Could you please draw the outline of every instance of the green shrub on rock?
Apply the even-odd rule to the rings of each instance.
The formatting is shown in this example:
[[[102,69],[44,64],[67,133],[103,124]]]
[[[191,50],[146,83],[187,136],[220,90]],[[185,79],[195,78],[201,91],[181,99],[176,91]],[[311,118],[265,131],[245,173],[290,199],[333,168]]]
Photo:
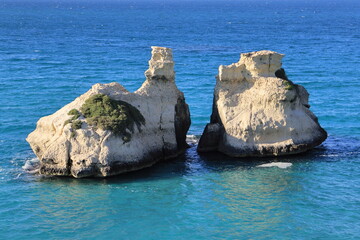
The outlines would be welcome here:
[[[275,73],[275,76],[284,80],[283,82],[286,90],[292,90],[294,87],[294,83],[288,79],[288,78],[284,69],[282,68],[278,69]]]
[[[80,117],[81,114],[80,113],[77,109],[73,109],[69,111],[68,114],[68,115],[72,115],[74,116],[70,119],[75,120]]]
[[[82,121],[78,120],[75,120],[71,125],[72,129],[76,130],[81,128],[82,124]]]
[[[284,80],[285,89],[288,90],[292,90],[294,88],[294,84],[289,80]]]
[[[71,133],[71,137],[75,137],[76,133],[75,132],[76,130],[81,128],[82,124],[82,122],[81,120],[77,120],[81,115],[81,114],[77,109],[73,109],[68,112],[68,115],[72,115],[72,117],[64,122],[64,127],[67,124],[71,123],[72,132]]]
[[[81,115],[79,111],[75,109],[73,109],[69,111],[68,114],[69,115],[73,115],[72,117],[64,122],[64,126],[69,123],[73,123],[74,120],[78,119]]]
[[[96,94],[87,99],[80,109],[80,110],[85,117],[88,124],[94,127],[97,127],[104,130],[108,130],[112,131],[115,135],[122,136],[124,141],[127,142],[131,140],[131,135],[126,131],[127,129],[131,132],[134,132],[134,125],[136,125],[140,131],[140,126],[145,123],[145,119],[138,109],[126,102],[112,99],[108,96],[103,94]]]

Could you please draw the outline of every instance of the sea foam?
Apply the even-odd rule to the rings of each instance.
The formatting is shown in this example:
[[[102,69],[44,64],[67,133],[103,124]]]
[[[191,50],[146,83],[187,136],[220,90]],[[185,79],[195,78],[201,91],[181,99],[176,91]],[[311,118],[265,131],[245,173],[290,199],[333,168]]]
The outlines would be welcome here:
[[[196,144],[200,141],[199,140],[200,137],[196,135],[187,135],[186,138],[186,142],[189,144]]]
[[[35,174],[39,172],[40,168],[40,161],[36,158],[32,158],[34,159],[27,160],[22,168],[25,171],[31,174]]]
[[[276,167],[284,169],[292,166],[292,163],[286,162],[272,162],[270,163],[263,164],[256,166],[259,167]]]

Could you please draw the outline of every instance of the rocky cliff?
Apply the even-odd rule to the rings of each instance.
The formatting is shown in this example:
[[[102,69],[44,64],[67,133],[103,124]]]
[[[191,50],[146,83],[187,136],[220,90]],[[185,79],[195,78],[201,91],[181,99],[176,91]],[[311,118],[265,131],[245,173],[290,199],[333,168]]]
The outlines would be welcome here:
[[[235,157],[254,156],[272,156],[292,154],[306,151],[320,144],[327,138],[327,134],[319,124],[317,117],[309,110],[310,106],[308,102],[309,95],[305,88],[289,80],[281,67],[283,55],[272,51],[260,51],[242,54],[239,62],[226,66],[220,65],[214,92],[213,109],[210,122],[205,128],[198,146],[198,151],[203,152],[216,150]]]
[[[40,173],[50,175],[59,175],[72,176],[77,178],[90,176],[105,177],[139,169],[150,166],[159,161],[173,157],[183,152],[187,145],[185,141],[190,124],[190,116],[188,106],[185,102],[183,93],[179,91],[175,83],[174,63],[171,48],[152,47],[152,57],[149,63],[149,68],[145,73],[146,79],[141,88],[132,93],[128,91],[118,83],[102,84],[95,84],[90,90],[62,108],[53,114],[42,118],[38,121],[36,129],[28,136],[27,140],[40,161]]]

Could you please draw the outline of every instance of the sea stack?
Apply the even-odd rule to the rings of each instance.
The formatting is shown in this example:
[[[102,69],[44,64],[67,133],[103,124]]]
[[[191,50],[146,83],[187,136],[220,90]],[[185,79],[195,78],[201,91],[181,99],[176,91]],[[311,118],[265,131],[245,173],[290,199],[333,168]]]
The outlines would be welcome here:
[[[116,82],[107,84],[95,84],[90,90],[62,108],[53,114],[42,118],[38,121],[36,129],[26,138],[40,162],[40,173],[47,175],[57,175],[72,176],[76,178],[87,177],[105,177],[148,167],[159,161],[168,159],[183,153],[187,146],[186,141],[186,134],[190,125],[190,113],[183,94],[177,87],[175,83],[174,63],[171,49],[162,47],[152,47],[152,56],[149,62],[149,69],[145,72],[146,80],[138,90],[132,93],[126,90],[123,86]]]
[[[327,137],[327,133],[319,124],[317,117],[309,110],[310,106],[308,102],[309,95],[305,88],[289,80],[281,67],[283,55],[272,51],[260,51],[241,54],[240,61],[227,66],[220,65],[214,92],[213,107],[210,123],[206,125],[198,146],[198,152],[218,151],[234,157],[241,157],[252,156],[256,157],[294,154],[306,151],[322,143]]]

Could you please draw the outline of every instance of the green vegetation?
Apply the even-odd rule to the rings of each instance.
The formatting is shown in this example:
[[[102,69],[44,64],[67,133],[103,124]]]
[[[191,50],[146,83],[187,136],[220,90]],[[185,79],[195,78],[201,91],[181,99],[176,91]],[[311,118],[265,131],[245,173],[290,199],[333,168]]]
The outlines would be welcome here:
[[[131,140],[131,136],[127,130],[127,129],[133,133],[135,124],[140,131],[140,126],[145,123],[145,119],[138,109],[131,105],[123,101],[112,100],[109,96],[102,94],[96,94],[85,101],[80,110],[85,117],[88,124],[94,127],[97,127],[104,130],[108,130],[112,131],[116,135],[121,136],[125,143]]]
[[[295,87],[294,86],[293,82],[289,80],[284,69],[282,68],[278,69],[275,73],[275,76],[278,78],[280,78],[284,80],[283,82],[286,90],[291,90]]]
[[[75,120],[71,125],[72,129],[76,130],[81,128],[82,124],[82,121],[80,120]]]
[[[72,122],[70,119],[69,119],[65,121],[63,126],[64,126]]]
[[[68,112],[68,115],[72,115],[72,117],[64,122],[64,127],[67,124],[71,123],[71,127],[73,131],[71,133],[71,137],[75,137],[76,133],[75,132],[76,130],[81,128],[82,124],[82,122],[81,120],[77,120],[81,115],[79,111],[77,109],[73,109]]]
[[[140,126],[145,123],[145,119],[138,109],[127,103],[122,101],[117,101],[112,99],[106,95],[102,94],[96,94],[85,101],[85,102],[80,109],[81,113],[77,109],[73,109],[68,112],[72,117],[64,122],[64,125],[71,123],[72,132],[71,133],[71,137],[76,137],[76,130],[81,128],[83,122],[77,119],[83,114],[87,123],[93,127],[112,131],[115,135],[122,136],[123,142],[129,142],[131,139],[131,135],[129,132],[134,132],[134,125],[136,125],[140,131]]]
[[[292,90],[294,88],[294,84],[290,81],[288,80],[284,80],[285,89],[288,90]]]
[[[72,116],[71,120],[75,120],[79,118],[81,114],[80,113],[77,109],[73,109],[69,111],[68,114],[69,115],[73,115],[73,118]]]
[[[73,115],[72,117],[64,122],[64,126],[69,123],[73,123],[74,120],[78,119],[81,115],[79,111],[75,109],[73,109],[69,111],[68,114],[69,115]]]

